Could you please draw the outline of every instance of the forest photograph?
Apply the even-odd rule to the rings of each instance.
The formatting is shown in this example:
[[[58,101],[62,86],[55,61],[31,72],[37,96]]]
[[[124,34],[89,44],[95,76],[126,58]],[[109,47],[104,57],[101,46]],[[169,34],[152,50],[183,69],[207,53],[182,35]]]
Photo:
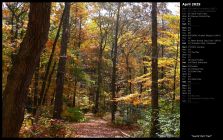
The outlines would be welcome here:
[[[180,137],[180,3],[168,2],[36,2],[2,2],[2,128],[2,137],[31,138],[147,138]]]

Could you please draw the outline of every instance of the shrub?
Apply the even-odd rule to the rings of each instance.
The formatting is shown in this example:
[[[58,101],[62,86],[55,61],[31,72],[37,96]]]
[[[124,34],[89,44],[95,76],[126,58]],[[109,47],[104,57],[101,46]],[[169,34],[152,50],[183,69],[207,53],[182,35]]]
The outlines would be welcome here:
[[[27,122],[27,118],[24,119],[23,125],[20,131],[20,137],[25,138],[53,138],[55,137],[60,138],[64,138],[66,134],[66,129],[64,125],[62,124],[65,123],[61,120],[52,119],[44,117],[41,116],[39,119],[38,124],[34,123],[31,125],[32,124],[27,125],[26,120]]]
[[[84,114],[79,108],[74,108],[68,107],[63,113],[62,115],[64,119],[72,122],[81,122],[85,121]]]
[[[124,124],[123,121],[123,117],[117,116],[115,120],[115,124],[118,125],[123,125]]]
[[[180,135],[180,120],[179,107],[177,107],[176,106],[175,111],[171,112],[169,109],[165,108],[160,109],[159,114],[159,118],[160,130],[161,130],[159,134],[157,135],[160,137],[179,137]],[[138,123],[141,128],[139,132],[135,134],[135,137],[151,137],[149,136],[151,124],[151,109],[150,109],[144,113],[144,118],[138,121]]]

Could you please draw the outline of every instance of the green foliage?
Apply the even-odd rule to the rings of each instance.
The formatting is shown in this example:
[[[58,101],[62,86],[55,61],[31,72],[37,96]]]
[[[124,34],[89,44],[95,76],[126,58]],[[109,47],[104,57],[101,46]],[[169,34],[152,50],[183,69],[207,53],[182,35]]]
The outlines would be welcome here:
[[[146,111],[144,115],[146,117],[142,118],[144,119],[138,120],[138,123],[140,127],[140,131],[135,134],[134,137],[149,137],[151,122],[151,111]]]
[[[161,110],[160,108],[159,114],[160,132],[158,135],[160,137],[179,137],[180,135],[180,119],[179,108],[179,104],[177,104],[172,109],[171,107],[170,103],[168,104],[161,102],[160,104]],[[151,108],[144,113],[144,118],[140,120],[138,120],[138,123],[141,128],[139,132],[135,134],[135,137],[149,137],[151,125]],[[164,106],[166,107],[163,107]]]
[[[90,111],[91,107],[92,109],[93,104],[91,101],[89,104],[89,97],[85,95],[82,96],[78,98],[81,98],[78,100],[82,100],[81,101],[79,104],[79,106],[80,110],[84,112],[84,113],[88,113],[86,112]]]
[[[85,121],[84,113],[78,108],[74,108],[68,107],[62,114],[63,118],[66,120],[73,122],[81,122]]]
[[[173,114],[160,114],[159,119],[161,125],[160,126],[162,131],[161,132],[159,135],[161,137],[179,137],[180,135],[180,115],[179,113],[175,113]]]
[[[84,72],[83,68],[80,67],[76,65],[74,66],[73,67],[73,73],[72,73],[75,78],[77,78],[77,80],[82,82],[86,84],[87,85],[93,84],[95,82],[93,81],[92,81],[89,75],[85,72]]]
[[[117,116],[115,120],[115,125],[121,125],[125,124],[123,120],[123,117]]]

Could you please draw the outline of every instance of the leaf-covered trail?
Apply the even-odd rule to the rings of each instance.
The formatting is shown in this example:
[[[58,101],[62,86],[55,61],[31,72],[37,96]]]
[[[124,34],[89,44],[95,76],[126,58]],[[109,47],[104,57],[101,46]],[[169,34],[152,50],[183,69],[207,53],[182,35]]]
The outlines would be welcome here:
[[[85,115],[88,120],[87,122],[77,123],[70,123],[65,126],[71,128],[72,128],[70,137],[83,138],[120,138],[129,137],[131,133],[137,130],[138,129],[134,127],[124,126],[120,127],[116,127],[110,123],[110,122],[98,117],[95,117],[93,114],[89,113]]]

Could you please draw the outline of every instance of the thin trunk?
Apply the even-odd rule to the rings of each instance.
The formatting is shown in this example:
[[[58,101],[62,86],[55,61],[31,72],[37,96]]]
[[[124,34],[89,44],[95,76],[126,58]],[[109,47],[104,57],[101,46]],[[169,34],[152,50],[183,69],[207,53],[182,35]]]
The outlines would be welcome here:
[[[102,75],[101,71],[102,65],[102,58],[103,54],[102,45],[102,40],[100,46],[99,50],[99,54],[98,67],[98,84],[96,93],[95,102],[95,107],[94,112],[95,114],[99,112],[99,100],[101,92],[102,80]]]
[[[174,70],[174,74],[173,78],[174,76],[173,83],[174,81],[173,88],[172,102],[171,105],[171,113],[172,117],[171,118],[173,117],[175,108],[175,103],[176,89],[176,74],[178,62],[178,51],[179,47],[177,46],[180,44],[177,44],[176,56],[175,60],[176,58],[175,63]],[[174,129],[174,122],[171,123],[173,124],[171,124]],[[174,135],[174,131],[172,129],[171,133]]]
[[[74,108],[76,103],[76,99],[77,85],[77,80],[75,78],[74,88],[73,101],[73,106]]]
[[[164,47],[165,46],[161,45],[161,58],[165,57],[164,56]],[[165,78],[164,77],[164,68],[162,65],[161,70],[161,79]],[[164,31],[164,26],[163,15],[162,18],[162,31]],[[161,86],[161,90],[165,89],[164,88],[164,82],[162,82]],[[163,37],[163,33],[162,32],[161,37]]]
[[[80,16],[79,28],[78,41],[78,49],[80,49],[81,43],[81,34],[82,30],[81,32],[82,28],[82,18]]]
[[[38,106],[36,107],[35,120],[36,124],[38,122],[40,113],[41,113],[42,105],[43,105],[45,101],[43,100],[45,100],[45,96],[47,94],[44,94],[44,96],[40,99],[38,101]],[[48,84],[45,92],[47,93],[51,82],[51,78],[53,74],[56,64],[56,62],[55,62],[52,70],[48,79]]]
[[[37,63],[37,64],[34,76],[34,99],[33,106],[34,106],[33,110],[33,114],[35,117],[37,107],[38,105],[38,89],[39,75],[40,60],[40,58]]]
[[[143,74],[146,74],[147,73],[147,66],[145,64],[143,65]],[[142,82],[140,83],[140,93],[142,93],[145,89],[143,89],[143,84],[144,82]],[[146,58],[145,57],[143,57],[143,64],[146,61]],[[145,53],[145,56],[147,53]],[[147,52],[147,51],[146,51]]]
[[[100,42],[99,46],[98,59],[98,66],[97,70],[98,78],[97,88],[96,92],[95,101],[94,114],[98,113],[99,111],[99,100],[101,92],[102,78],[102,72],[101,74],[102,65],[103,49],[103,39],[104,41],[103,37],[101,21],[101,14],[99,10],[99,18],[100,22],[99,20],[100,24],[99,26],[100,30]]]
[[[131,79],[131,70],[129,66],[129,54],[127,54],[126,57],[126,63],[127,77],[126,75],[127,87],[128,93],[126,94],[131,94],[132,92],[132,86],[131,82],[128,81]],[[131,104],[130,104],[128,105],[127,106],[127,116],[128,120],[127,118],[128,122],[132,121],[130,120],[131,114]]]
[[[126,69],[126,85],[127,95],[128,95],[130,91],[129,90],[129,85],[128,87],[129,83],[128,81],[129,79],[129,66],[128,55],[125,55]]]
[[[179,48],[177,43],[177,51],[176,49],[177,53],[176,51],[176,57],[174,71],[174,77],[173,82],[174,82],[173,86],[173,90],[172,101],[172,113],[174,109],[174,105],[176,93],[176,74],[178,62],[178,48]]]
[[[114,50],[113,61],[112,76],[112,81],[111,85],[112,91],[112,100],[114,100],[114,99],[116,96],[116,70],[117,72],[116,66],[117,56],[118,38],[119,22],[119,18],[121,3],[118,3],[118,8],[116,20],[115,36],[114,41]],[[113,101],[112,101],[111,110],[111,120],[114,124],[115,119],[115,115],[116,109],[117,107],[115,102]]]
[[[21,21],[21,26],[19,27],[23,30],[21,30],[19,35],[20,39],[22,39],[24,34],[24,30],[22,29],[24,25],[24,21],[22,19]]]
[[[127,74],[126,72],[127,77],[126,75],[127,86],[128,92],[130,95],[132,91],[132,86],[131,82],[128,81],[131,80],[131,68],[129,66],[129,54],[127,54],[126,57],[126,66]]]
[[[132,84],[130,80],[129,85],[129,91],[131,95],[132,92]],[[132,78],[131,72],[131,68],[129,66],[129,80],[133,79]]]
[[[61,45],[60,57],[58,67],[57,73],[56,86],[55,100],[54,104],[54,108],[53,117],[57,119],[61,119],[61,116],[63,104],[63,90],[64,82],[65,72],[66,58],[69,35],[69,31],[70,29],[69,25],[70,9],[70,3],[68,2],[66,2],[65,5],[64,17],[63,26]]]
[[[90,99],[89,100],[89,104],[91,102],[95,102],[95,87],[94,89],[93,85],[90,86],[90,91],[89,95]],[[92,113],[94,110],[94,108],[91,108]]]
[[[2,137],[18,137],[20,128],[21,128],[24,117],[24,111],[25,103],[27,96],[29,86],[37,64],[38,60],[48,38],[48,33],[50,25],[50,19],[51,3],[31,3],[30,6],[29,21],[26,34],[21,44],[20,43],[20,48],[17,56],[16,57],[14,65],[12,67],[7,79],[7,83],[5,89],[3,93],[3,111],[2,128],[4,128],[2,131]]]
[[[143,90],[143,82],[140,82],[140,94],[142,94]],[[143,73],[142,73],[144,76],[145,72],[145,66],[143,66]],[[141,96],[140,95],[140,97],[141,97]]]
[[[47,81],[48,81],[47,84],[48,82],[46,89],[43,99],[43,105],[46,104],[46,99],[49,88],[51,84],[52,77],[54,73],[56,66],[56,60],[53,65],[53,67],[50,73]]]
[[[141,81],[140,86],[140,94],[142,94],[143,90],[143,85]],[[141,96],[140,95],[140,97],[141,97]]]
[[[159,132],[159,112],[158,95],[158,57],[157,40],[157,4],[158,3],[154,2],[152,4],[152,66],[152,86],[151,93],[152,99],[151,103],[152,105],[151,124],[150,137],[158,137],[157,135]]]
[[[77,8],[77,4],[75,4],[75,16],[74,25],[75,25],[74,29],[75,33],[77,33],[77,10],[78,12]],[[79,46],[77,44],[77,40],[76,39],[77,35],[75,34],[74,45],[75,47]]]
[[[12,14],[11,21],[11,29],[10,34],[11,32],[11,43],[13,48],[17,47],[16,46],[15,44],[16,40],[15,42],[14,28],[14,21],[15,15],[14,11],[11,10]],[[12,52],[11,55],[11,61],[13,65],[15,62],[16,52]]]
[[[51,104],[49,105],[53,105],[55,97],[55,92],[56,90],[54,88],[53,95],[51,100]]]
[[[53,60],[53,58],[55,51],[56,45],[60,35],[60,32],[63,20],[64,15],[64,11],[63,11],[60,21],[57,32],[53,45],[52,49],[51,54],[46,67],[44,76],[42,82],[43,80],[41,89],[40,94],[39,105],[41,105],[41,101],[43,100],[44,95],[46,92],[45,93],[47,79],[49,74],[51,64]]]
[[[14,45],[15,40],[14,35],[14,16],[15,18],[14,13],[12,13],[11,22],[11,29],[10,34],[11,32],[11,39],[12,47],[16,47]]]
[[[77,52],[77,60],[79,60],[79,56],[81,44],[81,36],[82,22],[81,18],[80,16],[79,29],[78,39]],[[76,101],[77,86],[77,81],[78,83],[77,78],[75,78],[74,90],[73,99],[73,107],[75,107]],[[75,17],[75,26],[77,22],[76,18]],[[79,64],[80,63],[77,63],[77,67]],[[77,11],[77,6],[76,8],[76,13]]]
[[[16,22],[15,23],[15,39],[18,39],[18,35],[19,25],[19,18],[21,17],[18,16],[16,17],[15,18]],[[15,41],[15,46],[17,46],[16,43],[17,45],[17,41]]]

